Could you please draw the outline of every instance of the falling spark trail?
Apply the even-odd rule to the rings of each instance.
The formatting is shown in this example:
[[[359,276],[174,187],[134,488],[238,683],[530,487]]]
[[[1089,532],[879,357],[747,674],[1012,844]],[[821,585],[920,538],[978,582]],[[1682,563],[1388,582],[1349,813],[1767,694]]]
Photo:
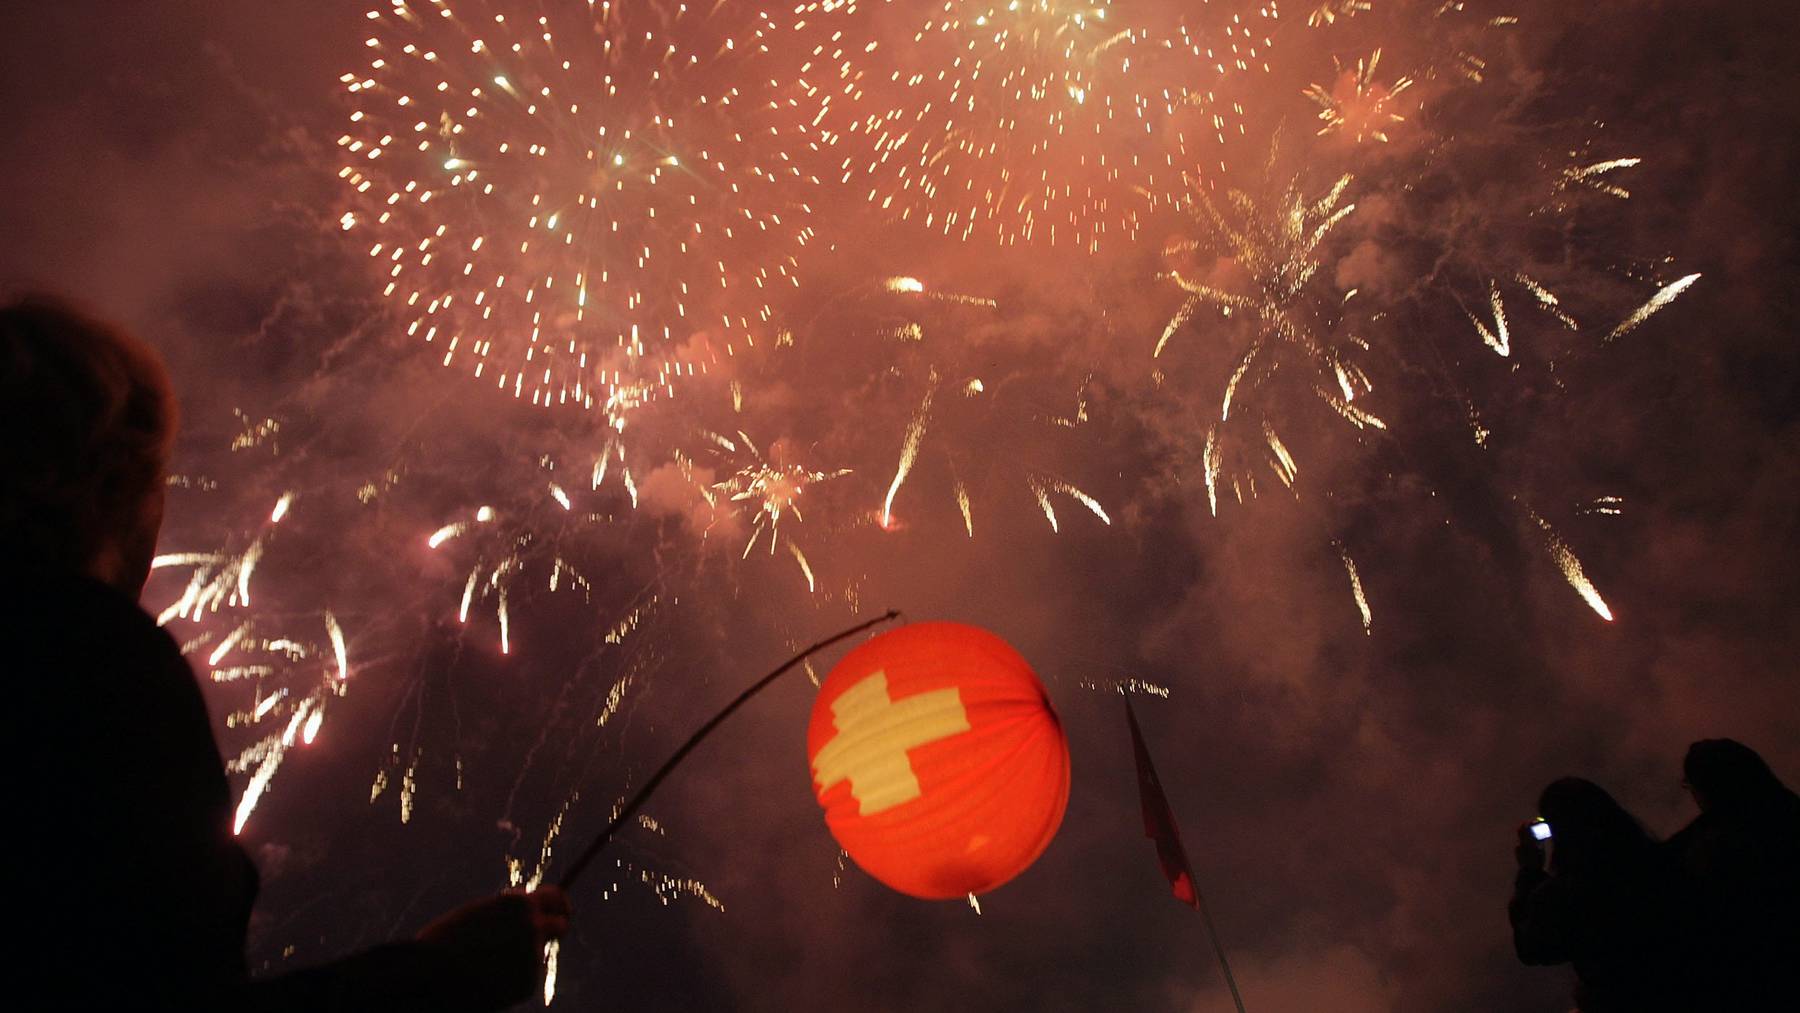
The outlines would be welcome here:
[[[1604,342],[1609,343],[1634,329],[1677,298],[1702,276],[1698,273],[1693,273],[1674,281],[1657,292],[1653,296],[1618,325],[1605,337]]]
[[[313,743],[322,725],[324,716],[323,708],[321,707],[312,712],[303,727],[301,735],[301,741],[308,746]]]
[[[1059,480],[1053,480],[1050,484],[1051,488],[1068,496],[1087,508],[1106,525],[1111,526],[1111,520],[1099,502],[1091,496],[1078,488],[1066,482]]]
[[[509,634],[510,624],[508,602],[507,585],[502,583],[499,590],[498,616],[500,631],[501,654],[510,654],[510,641]]]
[[[806,579],[809,592],[816,591],[816,584],[813,572],[803,552],[790,540],[785,545],[800,567]]]
[[[1031,489],[1054,534],[1059,531],[1057,518],[1044,486],[1034,479],[1030,483]]]
[[[1216,425],[1208,428],[1203,454],[1204,479],[1207,492],[1209,511],[1213,516],[1217,517],[1217,482],[1222,468],[1222,453],[1218,437],[1218,429]]]
[[[1372,635],[1372,611],[1354,560],[1342,543],[1335,543],[1351,585],[1353,596],[1360,615],[1365,634]]]
[[[259,563],[264,552],[264,540],[258,537],[245,553],[237,569],[237,600],[245,607],[250,606],[250,581],[255,569]]]
[[[1548,522],[1534,511],[1529,514],[1545,534],[1547,545],[1553,561],[1570,585],[1601,618],[1608,622],[1613,622],[1613,613],[1596,588],[1586,575],[1579,560]]]
[[[1491,330],[1484,321],[1472,313],[1468,314],[1471,321],[1486,344],[1502,357],[1510,357],[1510,335],[1503,302],[1497,282],[1490,282],[1490,309],[1493,319],[1493,326]]]
[[[543,980],[543,1004],[547,1007],[551,1005],[555,999],[560,947],[560,940],[551,940],[545,943],[543,958],[544,971]]]
[[[928,423],[932,402],[937,386],[937,376],[933,371],[925,396],[910,422],[904,438],[902,450],[896,473],[885,497],[881,524],[884,528],[891,527],[892,505],[898,491],[913,467]]]
[[[284,757],[287,748],[291,746],[304,725],[313,706],[313,700],[304,701],[295,711],[281,736],[277,739],[264,744],[264,752],[261,761],[247,786],[236,810],[233,826],[233,836],[240,833],[260,801]]]
[[[466,623],[468,619],[471,603],[480,573],[480,567],[471,570],[463,594],[459,610],[459,622]]]
[[[246,787],[235,813],[233,825],[233,836],[240,835],[243,829],[280,764],[283,754],[278,749],[265,757]]]
[[[1284,486],[1292,488],[1297,477],[1297,465],[1293,457],[1272,427],[1265,423],[1264,429],[1266,442],[1273,456],[1271,465],[1277,476]]]
[[[1606,178],[1607,174],[1619,169],[1635,167],[1643,161],[1639,157],[1626,157],[1606,160],[1588,165],[1565,169],[1557,183],[1556,190],[1563,190],[1577,184],[1589,187],[1604,194],[1621,199],[1627,199],[1631,196],[1628,190]]]
[[[1072,498],[1092,512],[1104,523],[1110,526],[1111,520],[1099,502],[1078,488],[1064,481],[1030,476],[1027,483],[1054,533],[1059,531],[1059,523],[1049,496],[1052,491],[1059,492]]]
[[[258,703],[252,713],[252,722],[260,722],[287,695],[285,690],[280,690],[275,693],[271,694]]]
[[[1159,358],[1171,339],[1176,334],[1190,321],[1199,303],[1189,300],[1170,317],[1152,352],[1152,358]]]
[[[151,570],[173,567],[194,567],[182,594],[156,617],[157,626],[166,626],[178,618],[199,622],[204,615],[218,612],[223,607],[249,608],[250,604],[250,581],[264,552],[265,538],[258,535],[242,553],[235,555],[223,551],[214,553],[175,553],[156,556],[151,563]]]
[[[1518,274],[1516,280],[1529,291],[1543,309],[1553,315],[1571,332],[1579,329],[1576,321],[1563,310],[1559,298],[1534,279],[1524,274]]]
[[[246,623],[238,626],[220,643],[208,657],[208,666],[215,666],[242,640],[251,627]]]
[[[600,713],[597,717],[595,723],[596,727],[605,727],[608,722],[618,712],[632,681],[632,676],[628,674],[618,679],[609,690]]]
[[[346,646],[343,631],[337,619],[331,612],[327,611],[324,616],[324,620],[333,649],[337,667],[336,678],[341,681],[347,679],[349,675]]]

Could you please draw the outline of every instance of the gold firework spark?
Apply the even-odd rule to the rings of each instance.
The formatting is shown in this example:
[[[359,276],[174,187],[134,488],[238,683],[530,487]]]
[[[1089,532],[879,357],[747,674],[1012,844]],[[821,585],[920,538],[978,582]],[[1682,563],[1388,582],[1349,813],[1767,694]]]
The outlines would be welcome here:
[[[368,252],[387,277],[385,292],[404,316],[408,333],[442,351],[442,360],[533,404],[602,407],[670,395],[683,380],[707,373],[754,343],[771,325],[774,289],[793,286],[795,257],[812,236],[807,198],[812,182],[799,171],[788,146],[802,143],[799,115],[772,101],[754,63],[767,48],[763,21],[735,6],[594,3],[577,0],[395,0],[368,13],[367,64],[341,78],[354,108],[339,144],[346,161],[340,175],[356,196],[342,226],[368,235]]]
[[[1378,47],[1367,59],[1358,59],[1353,69],[1345,67],[1334,58],[1336,72],[1333,85],[1329,87],[1314,83],[1303,92],[1320,107],[1318,117],[1322,124],[1317,133],[1321,136],[1338,132],[1350,136],[1359,143],[1369,138],[1386,144],[1390,140],[1386,131],[1406,120],[1406,116],[1397,110],[1400,98],[1414,83],[1411,77],[1403,76],[1385,85],[1375,78],[1382,52]]]
[[[589,580],[572,562],[562,543],[577,531],[598,520],[596,516],[576,510],[568,492],[552,480],[542,487],[547,503],[525,508],[518,517],[506,515],[486,504],[470,512],[465,519],[445,523],[426,537],[426,546],[435,552],[461,540],[469,543],[475,559],[468,566],[458,609],[458,622],[467,624],[475,603],[493,599],[498,627],[498,641],[502,654],[512,653],[511,626],[515,586],[528,571],[547,570],[545,579],[547,591],[576,590],[587,596],[593,588]]]
[[[769,460],[750,438],[740,430],[736,442],[712,433],[714,442],[729,452],[746,452],[751,460],[712,485],[709,500],[716,505],[719,500],[749,508],[753,516],[751,532],[741,555],[746,558],[764,534],[768,534],[770,554],[774,553],[780,540],[782,519],[790,515],[797,521],[804,521],[800,501],[803,493],[812,486],[850,474],[850,469],[814,470],[786,461],[784,453],[774,461]],[[790,538],[785,546],[807,580],[809,591],[816,589],[816,581],[810,564],[800,547]]]
[[[1585,572],[1580,561],[1548,521],[1534,511],[1528,511],[1530,517],[1542,531],[1547,549],[1553,562],[1570,585],[1595,613],[1608,622],[1614,621],[1613,613]]]
[[[1225,209],[1201,188],[1195,196],[1198,237],[1171,242],[1164,254],[1178,264],[1165,275],[1187,294],[1155,345],[1153,356],[1161,356],[1175,336],[1189,330],[1248,335],[1220,392],[1218,418],[1208,428],[1203,457],[1210,508],[1215,514],[1231,436],[1248,414],[1256,450],[1246,458],[1264,463],[1285,487],[1292,487],[1299,465],[1276,430],[1276,422],[1259,397],[1284,369],[1301,375],[1314,397],[1356,428],[1385,428],[1383,421],[1354,402],[1373,388],[1366,373],[1350,356],[1367,346],[1355,335],[1336,335],[1342,308],[1353,296],[1316,281],[1322,263],[1320,250],[1334,228],[1354,212],[1355,204],[1343,201],[1353,177],[1344,174],[1320,195],[1308,199],[1293,179],[1267,202],[1239,190],[1229,190]],[[1231,488],[1239,501],[1256,494],[1255,477],[1246,471],[1231,476]],[[1224,265],[1192,257],[1200,250],[1222,256]],[[1217,315],[1203,322],[1197,318],[1207,308]]]
[[[1351,586],[1352,593],[1366,635],[1372,634],[1372,610],[1365,592],[1363,583],[1354,560],[1345,546],[1340,542],[1333,542],[1334,546],[1338,551]]]
[[[1645,303],[1630,314],[1605,336],[1604,342],[1609,343],[1633,330],[1650,317],[1671,303],[1702,277],[1700,273],[1692,273],[1678,279],[1662,287]]]
[[[1225,96],[1224,81],[1265,72],[1278,15],[1275,5],[1207,0],[1170,19],[1107,1],[1015,0],[1009,3],[942,0],[905,43],[894,45],[880,36],[885,21],[851,3],[807,3],[796,6],[791,31],[816,38],[795,73],[798,91],[818,107],[821,150],[831,158],[820,174],[863,188],[872,204],[891,216],[960,240],[991,239],[1005,246],[1035,242],[1089,251],[1137,236],[1147,211],[1180,195],[1181,167],[1201,158],[1204,144],[1242,134],[1244,107]]]
[[[1328,0],[1317,5],[1308,13],[1307,22],[1309,27],[1318,28],[1335,24],[1339,18],[1347,19],[1372,10],[1372,4],[1367,0]]]
[[[929,421],[932,402],[937,389],[938,378],[935,369],[930,375],[926,392],[920,405],[908,423],[896,472],[885,497],[880,524],[884,528],[892,527],[892,503],[916,461],[920,445]],[[966,493],[959,496],[959,501],[966,503]],[[972,520],[970,520],[970,533],[972,536]]]
[[[1016,430],[1021,437],[1027,429],[1076,429],[1087,422],[1086,379],[1077,393],[1074,411],[1067,414],[1031,412],[1028,422],[1016,412],[1001,415],[985,381],[975,375],[953,380],[961,347],[927,339],[926,328],[916,320],[909,320],[898,333],[908,346],[927,346],[916,354],[924,358],[924,390],[907,420],[901,441],[900,453],[877,519],[882,529],[895,530],[894,504],[916,466],[929,435],[948,468],[951,490],[967,536],[974,537],[973,501],[957,464],[959,447],[942,433],[963,434],[980,441],[976,454],[983,454],[993,442],[1007,443]],[[1043,469],[1026,466],[1015,470],[1054,533],[1061,529],[1050,494],[1068,496],[1110,526],[1111,520],[1097,499],[1065,480],[1047,475]],[[884,281],[884,289],[918,300],[989,309],[998,308],[995,300],[961,293],[936,291],[910,275]],[[949,427],[940,424],[940,415],[951,421]]]

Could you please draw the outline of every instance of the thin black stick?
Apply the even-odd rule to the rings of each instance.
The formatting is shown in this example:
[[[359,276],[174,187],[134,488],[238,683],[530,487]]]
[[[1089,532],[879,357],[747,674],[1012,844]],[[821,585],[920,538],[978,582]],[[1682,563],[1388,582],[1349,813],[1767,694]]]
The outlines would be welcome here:
[[[812,644],[745,690],[687,740],[623,807],[606,828],[580,855],[558,882],[560,889],[569,890],[585,869],[613,838],[621,827],[637,812],[656,788],[689,753],[717,727],[740,707],[786,672],[814,653],[880,624],[898,618],[898,610],[890,610],[884,614]]]

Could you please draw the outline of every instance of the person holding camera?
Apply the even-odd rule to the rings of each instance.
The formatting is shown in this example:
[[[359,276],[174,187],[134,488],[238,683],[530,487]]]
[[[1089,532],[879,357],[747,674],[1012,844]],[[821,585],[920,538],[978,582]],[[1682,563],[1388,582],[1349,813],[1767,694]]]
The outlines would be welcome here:
[[[1518,959],[1529,965],[1572,964],[1578,980],[1574,998],[1581,1013],[1598,1013],[1691,1010],[1676,938],[1673,905],[1662,855],[1655,840],[1604,789],[1590,781],[1570,777],[1549,784],[1539,799],[1540,819],[1521,825],[1515,852],[1518,869],[1508,910]]]

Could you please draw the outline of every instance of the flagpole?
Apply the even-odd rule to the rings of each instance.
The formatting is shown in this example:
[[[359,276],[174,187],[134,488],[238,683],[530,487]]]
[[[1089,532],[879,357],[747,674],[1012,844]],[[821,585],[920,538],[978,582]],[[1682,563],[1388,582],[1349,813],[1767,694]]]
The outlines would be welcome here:
[[[1179,830],[1135,716],[1129,693],[1122,692],[1137,772],[1146,834],[1156,842],[1159,863],[1169,880],[1176,899],[1191,906],[1201,915],[1206,932],[1219,962],[1238,1013],[1246,1013],[1243,1001],[1208,907],[1205,902],[1180,839]]]
[[[656,788],[692,750],[736,710],[786,672],[814,653],[898,616],[898,610],[890,610],[882,615],[859,624],[817,642],[806,648],[746,689],[688,739],[620,810],[601,834],[590,843],[558,881],[558,886],[565,891],[571,889],[584,870],[598,855],[623,826],[641,807]]]
[[[1196,883],[1195,887],[1196,907],[1202,918],[1210,941],[1221,967],[1236,1008],[1237,1013],[1246,1013],[1243,1001],[1205,900]]]

